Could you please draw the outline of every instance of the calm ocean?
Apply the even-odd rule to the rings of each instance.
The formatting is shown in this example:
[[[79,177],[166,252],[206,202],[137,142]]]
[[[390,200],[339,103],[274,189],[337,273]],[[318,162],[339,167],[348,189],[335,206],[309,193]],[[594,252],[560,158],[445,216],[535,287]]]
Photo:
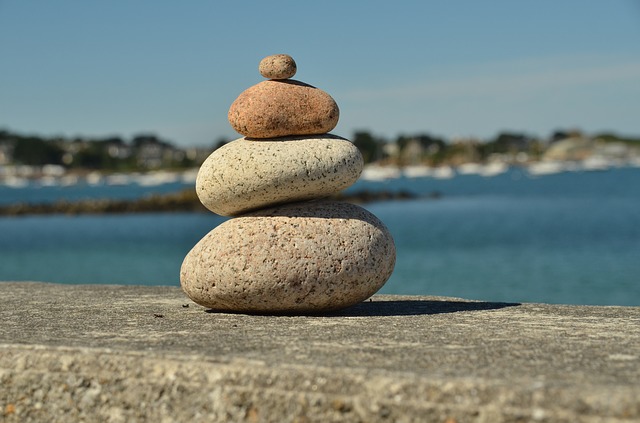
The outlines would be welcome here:
[[[407,190],[420,195],[439,194],[439,198],[371,203],[365,206],[388,226],[396,241],[398,258],[394,273],[381,293],[441,295],[493,301],[640,306],[640,168],[621,168],[598,172],[569,172],[532,178],[518,168],[493,177],[462,175],[446,180],[427,178],[409,179],[403,178],[382,182],[359,181],[351,190]],[[89,216],[44,216],[0,218],[0,280],[33,280],[66,283],[166,285],[178,285],[179,270],[183,257],[200,238],[225,219],[212,214],[161,214]],[[90,187],[86,186],[52,187],[0,188],[0,203],[19,201],[43,202],[63,198],[75,199],[91,197],[134,198],[152,192],[166,192],[184,188],[180,183],[152,188],[134,186]]]

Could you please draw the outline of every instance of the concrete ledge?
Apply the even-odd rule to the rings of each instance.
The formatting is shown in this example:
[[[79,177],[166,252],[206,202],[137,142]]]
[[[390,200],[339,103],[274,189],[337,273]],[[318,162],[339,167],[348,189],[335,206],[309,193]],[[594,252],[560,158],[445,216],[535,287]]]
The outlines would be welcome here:
[[[561,422],[640,421],[640,307],[599,307],[490,303],[431,297],[380,296],[338,314],[327,316],[260,316],[212,313],[190,302],[178,288],[75,285],[0,282],[0,422],[66,421],[153,422],[193,421],[302,422],[358,421],[367,422],[493,422],[538,421]]]

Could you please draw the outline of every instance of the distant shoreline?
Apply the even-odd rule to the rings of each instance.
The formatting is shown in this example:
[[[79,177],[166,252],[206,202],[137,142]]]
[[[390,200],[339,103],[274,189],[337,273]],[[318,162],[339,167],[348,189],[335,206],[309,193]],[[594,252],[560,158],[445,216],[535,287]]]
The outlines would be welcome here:
[[[93,199],[74,201],[63,200],[50,203],[19,203],[0,206],[0,216],[16,216],[60,214],[69,215],[96,214],[154,213],[177,212],[210,212],[200,203],[194,189],[186,189],[179,192],[159,195],[153,195],[133,200],[105,199]],[[395,192],[387,191],[371,191],[365,190],[352,193],[340,193],[331,197],[336,200],[360,204],[378,201],[401,200],[416,199],[417,195],[403,190]],[[429,196],[436,199],[441,194],[435,193]]]

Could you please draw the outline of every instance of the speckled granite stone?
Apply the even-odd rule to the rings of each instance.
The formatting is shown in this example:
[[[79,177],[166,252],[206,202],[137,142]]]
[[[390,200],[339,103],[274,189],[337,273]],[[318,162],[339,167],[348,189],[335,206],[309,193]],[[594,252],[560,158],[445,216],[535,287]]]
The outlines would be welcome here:
[[[339,117],[339,109],[333,98],[325,92],[310,85],[298,81],[288,80],[271,80],[263,81],[243,91],[232,104],[228,113],[228,119],[231,125],[238,133],[251,138],[269,138],[294,135],[304,135],[328,133],[337,125]]]
[[[286,54],[275,54],[277,55],[266,56],[259,64],[259,72],[263,77],[273,79],[285,79],[293,77],[297,71],[297,67],[296,63],[292,57]]]
[[[276,204],[327,196],[338,192],[354,184],[363,170],[363,160],[360,152],[351,142],[342,138],[326,134],[321,136],[279,138],[271,140],[253,141],[242,138],[233,141],[214,151],[201,166],[196,181],[196,191],[201,202],[210,210],[220,215],[229,216]]]
[[[312,313],[343,308],[363,301],[378,291],[391,275],[395,262],[395,247],[392,237],[382,222],[365,209],[352,204],[328,201],[313,201],[285,205],[249,214],[226,221],[207,234],[188,254],[183,263],[180,276],[182,289],[196,303],[218,310],[257,313]]]

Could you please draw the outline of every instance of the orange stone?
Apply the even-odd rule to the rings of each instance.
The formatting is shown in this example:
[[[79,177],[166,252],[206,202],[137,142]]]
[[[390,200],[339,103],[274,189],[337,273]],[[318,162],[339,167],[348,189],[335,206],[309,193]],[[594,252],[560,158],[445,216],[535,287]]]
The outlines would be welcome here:
[[[333,130],[339,121],[339,109],[333,98],[327,93],[317,88],[299,81],[289,80],[269,80],[258,83],[241,93],[231,106],[228,115],[228,119],[234,130],[248,138],[272,138],[285,136],[323,134]]]

